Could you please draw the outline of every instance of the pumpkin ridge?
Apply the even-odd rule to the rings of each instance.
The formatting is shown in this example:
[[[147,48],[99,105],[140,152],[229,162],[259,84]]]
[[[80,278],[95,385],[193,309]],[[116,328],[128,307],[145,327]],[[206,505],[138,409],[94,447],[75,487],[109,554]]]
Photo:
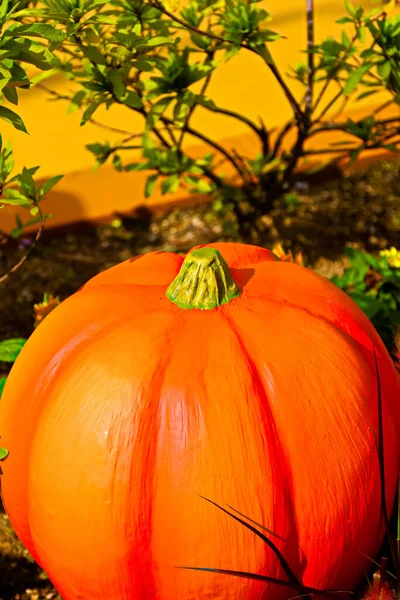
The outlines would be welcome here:
[[[348,297],[322,277],[283,263],[265,249],[232,243],[219,246],[242,296],[209,310],[183,310],[166,299],[165,291],[182,266],[183,257],[165,252],[104,272],[55,310],[35,332],[14,365],[0,405],[0,431],[9,453],[0,481],[13,526],[24,542],[30,536],[41,563],[65,600],[268,600],[284,600],[294,595],[290,583],[295,579],[315,590],[356,588],[383,538],[382,496],[377,444],[378,416],[376,374],[381,378],[383,442],[387,507],[394,502],[399,470],[399,379],[388,352],[368,319]],[[202,497],[222,506],[231,506],[248,519],[271,528],[264,541],[231,514],[216,512]],[[228,569],[279,579],[284,585],[228,577]],[[216,572],[208,575],[180,570],[180,566]],[[373,365],[374,344],[377,352],[378,372]],[[279,552],[268,546],[266,539],[273,541]],[[265,261],[281,265],[272,269]]]
[[[287,453],[283,443],[276,434],[273,444],[275,449],[279,454],[283,464],[285,485],[284,492],[288,497],[287,502],[291,508],[288,527],[294,527],[294,532],[290,531],[290,535],[284,538],[285,545],[282,553],[292,572],[294,577],[298,576],[303,573],[303,567],[304,561],[301,557],[303,554],[301,549],[297,542],[298,538],[297,522],[295,515],[293,484],[293,477]],[[256,364],[244,342],[233,318],[224,311],[223,315],[236,339],[241,352],[248,366],[249,372],[258,390],[261,407],[268,411],[268,417],[273,423],[273,429],[277,431],[276,422],[271,409],[269,407],[269,398],[263,382],[258,372]],[[270,447],[271,445],[265,432],[260,428],[263,435],[263,443]],[[296,542],[295,546],[289,545],[289,536],[292,541],[292,535]],[[289,560],[285,554],[285,550],[289,550],[291,555]],[[272,470],[280,470],[281,465],[274,468],[271,462]],[[276,452],[269,452],[266,454],[276,456]],[[296,565],[292,564],[293,558],[296,558]],[[301,577],[295,582],[301,584]],[[280,532],[275,532],[280,537]],[[277,564],[281,564],[280,563],[277,557]],[[286,578],[285,573],[282,577]],[[269,527],[263,523],[262,525]]]
[[[162,386],[169,359],[168,351],[163,355],[162,364],[157,360],[149,377],[150,386],[142,391],[145,402],[138,418],[138,426],[141,431],[137,434],[142,442],[136,446],[137,450],[131,455],[131,466],[137,464],[142,465],[140,478],[131,476],[129,486],[126,492],[127,497],[135,500],[138,506],[135,524],[137,535],[133,538],[133,542],[130,546],[130,556],[140,549],[139,558],[144,560],[137,561],[146,572],[145,585],[141,590],[146,597],[149,592],[151,597],[156,596],[156,586],[155,566],[151,560],[151,516],[153,495],[152,494],[154,474],[157,463],[157,458],[154,452],[154,436],[148,431],[151,420],[146,416],[153,398],[157,406],[160,395],[156,393]],[[101,330],[98,334],[107,336],[128,323],[125,317],[112,322],[108,327]],[[163,331],[163,338],[168,341],[171,331],[171,324],[167,323]],[[133,315],[130,322],[132,326],[143,319],[143,313]],[[112,443],[113,428],[110,428],[110,436],[106,439],[110,446],[110,455],[115,447]],[[158,431],[157,412],[157,407],[154,412],[153,433]],[[51,560],[48,556],[44,568],[52,576]],[[118,455],[113,460],[112,468],[114,473],[118,466]],[[148,319],[155,312],[153,308],[145,313]],[[98,342],[93,337],[85,342],[89,345]],[[151,331],[150,337],[159,336],[160,332]],[[76,361],[77,356],[74,352],[70,357],[71,361]],[[125,510],[129,511],[131,504],[128,499]],[[57,584],[59,577],[55,577],[53,581]],[[132,398],[131,403],[136,402],[136,398]],[[177,319],[172,317],[173,322],[177,323]],[[165,314],[165,311],[157,311],[161,314]],[[178,323],[172,330],[178,329]],[[29,471],[35,473],[34,468]],[[117,455],[120,449],[118,445]],[[136,541],[140,539],[140,544]]]
[[[345,336],[353,344],[359,345],[372,352],[372,346],[369,348],[358,339],[348,330],[341,327],[341,322],[335,322],[323,314],[319,314],[310,310],[305,307],[285,300],[281,301],[272,297],[251,295],[247,293],[243,294],[243,300],[248,300],[267,301],[276,304],[280,306],[302,311],[309,316],[316,319],[324,321],[326,324]],[[365,335],[365,340],[370,340],[371,342],[371,335],[376,339],[376,331],[371,326],[369,336]],[[348,315],[346,316],[351,319],[352,324],[357,329],[361,331],[362,327],[355,321],[356,320]],[[245,307],[241,306],[239,307],[243,309]]]
[[[157,469],[158,459],[158,440],[160,429],[159,425],[160,417],[160,407],[164,383],[168,367],[173,350],[173,345],[170,343],[168,352],[164,354],[158,362],[154,370],[154,378],[151,379],[151,392],[147,399],[146,411],[143,412],[140,418],[143,429],[147,429],[144,437],[148,439],[147,458],[142,462],[145,467],[142,471],[142,481],[138,488],[148,492],[147,497],[145,493],[140,494],[139,501],[139,508],[138,513],[142,515],[147,515],[147,519],[143,518],[143,522],[141,528],[145,531],[147,540],[147,547],[142,548],[143,554],[148,556],[149,569],[151,572],[151,593],[150,597],[157,597],[157,565],[153,558],[152,530],[154,494],[153,493],[156,479],[155,474]],[[151,405],[154,400],[154,409],[153,432],[148,430],[148,424],[150,420],[147,417],[148,411],[151,411]],[[171,334],[171,330],[175,331],[175,328],[170,328],[165,332],[167,340]],[[138,457],[135,453],[131,458],[133,462],[138,460]],[[150,594],[149,593],[148,587],[149,583],[146,578],[146,595]],[[151,453],[153,456],[150,464],[148,459]],[[131,480],[131,484],[139,484]],[[147,482],[151,482],[151,484],[146,485]],[[176,327],[177,332],[180,329]]]
[[[35,397],[40,393],[35,390],[40,386],[41,382],[45,381],[45,392],[40,394],[40,411],[36,411],[34,415],[35,426],[32,427],[33,433],[29,438],[29,444],[26,454],[28,458],[25,468],[28,477],[20,477],[20,482],[25,481],[24,490],[21,497],[31,498],[29,492],[31,477],[35,477],[34,471],[31,468],[32,449],[34,448],[36,437],[38,434],[38,424],[43,416],[43,398],[49,399],[49,391],[52,387],[54,383],[62,363],[57,364],[57,359],[60,353],[64,351],[66,344],[64,344],[50,362],[44,372],[38,379],[37,383],[34,389]],[[27,547],[35,560],[40,565],[37,552],[36,544],[32,534],[28,507],[28,514],[25,525],[26,529],[24,537],[24,543]],[[73,358],[73,354],[76,349],[89,341],[92,337],[86,337],[77,342],[67,355],[66,359]],[[54,362],[58,366],[52,371],[50,383],[48,382],[49,372],[48,370]],[[7,508],[7,502],[2,494],[2,500],[6,511],[12,514],[13,511]],[[92,326],[87,326],[89,331],[94,328]],[[101,330],[97,330],[95,334],[100,333]],[[38,332],[36,329],[32,335]],[[5,470],[3,467],[2,477]],[[78,333],[75,337],[79,337]],[[47,327],[49,322],[47,321]]]
[[[33,434],[30,439],[30,443],[28,455],[27,470],[28,474],[26,486],[27,497],[31,497],[30,491],[31,479],[35,477],[35,471],[31,467],[31,462],[33,455],[33,451],[40,427],[41,420],[45,419],[45,414],[43,408],[43,397],[48,401],[51,397],[51,390],[57,382],[57,376],[60,369],[62,370],[69,362],[75,360],[75,353],[79,347],[80,351],[85,346],[93,343],[100,336],[108,333],[109,329],[117,324],[124,324],[126,321],[124,317],[105,323],[103,328],[99,328],[91,335],[83,339],[74,346],[66,356],[57,363],[59,355],[65,348],[65,344],[58,352],[38,380],[35,390],[35,395],[37,394],[36,390],[42,381],[46,381],[45,393],[40,395],[42,400],[41,411],[35,420],[36,426]],[[31,547],[27,545],[30,552],[40,566],[40,561],[36,558],[37,554],[37,543],[32,534],[30,520],[28,511],[27,528],[28,529]],[[50,382],[48,382],[49,372],[53,363],[57,364],[57,368],[52,371]]]

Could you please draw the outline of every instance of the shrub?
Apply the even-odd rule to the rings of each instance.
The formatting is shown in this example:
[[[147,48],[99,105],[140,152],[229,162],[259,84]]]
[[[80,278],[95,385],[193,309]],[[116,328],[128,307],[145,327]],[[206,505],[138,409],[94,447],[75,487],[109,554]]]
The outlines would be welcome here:
[[[282,36],[270,28],[271,15],[254,0],[193,0],[181,7],[157,0],[44,0],[44,7],[28,8],[13,14],[26,27],[53,27],[48,49],[56,53],[51,65],[79,85],[79,89],[70,99],[70,110],[82,110],[82,125],[92,119],[100,106],[123,105],[128,113],[133,111],[142,117],[142,131],[130,132],[116,145],[103,140],[87,146],[99,165],[110,161],[118,171],[149,171],[144,193],[148,197],[159,184],[163,194],[185,188],[191,193],[212,195],[216,199],[231,203],[241,228],[242,238],[254,239],[259,217],[268,212],[275,200],[291,191],[297,167],[315,153],[325,154],[334,161],[345,158],[354,161],[364,152],[378,148],[396,151],[400,139],[399,118],[379,118],[379,110],[358,121],[340,119],[348,100],[382,92],[383,108],[400,100],[400,16],[390,12],[395,2],[381,2],[381,7],[368,11],[345,0],[346,14],[339,22],[347,28],[338,39],[331,37],[317,43],[314,36],[314,0],[306,1],[308,39],[304,62],[295,64],[286,78],[273,58],[273,44],[284,43]],[[271,131],[267,124],[251,115],[240,114],[218,103],[207,94],[210,81],[222,63],[233,59],[240,52],[250,52],[256,55],[279,84],[292,111],[292,117],[280,131]],[[243,156],[227,148],[192,125],[192,117],[198,107],[243,122],[253,134],[259,149],[256,157]],[[341,141],[326,148],[311,151],[306,143],[325,131],[337,131],[344,135]],[[205,144],[211,150],[200,159],[193,158],[185,151],[186,137]],[[141,150],[142,159],[134,163],[124,159],[124,151],[133,149]],[[221,172],[221,161],[233,169],[235,177],[229,180]],[[290,78],[303,86],[304,93],[301,99],[293,92]],[[49,91],[54,97],[66,99],[54,90]],[[181,36],[183,32],[191,37],[189,42]],[[293,135],[294,143],[286,141]]]

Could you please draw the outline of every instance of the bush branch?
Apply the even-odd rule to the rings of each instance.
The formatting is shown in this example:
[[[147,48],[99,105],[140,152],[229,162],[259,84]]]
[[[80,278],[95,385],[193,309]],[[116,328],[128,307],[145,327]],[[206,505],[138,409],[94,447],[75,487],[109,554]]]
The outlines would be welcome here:
[[[26,261],[32,252],[39,240],[43,232],[44,228],[44,224],[45,222],[43,214],[38,204],[34,204],[38,209],[38,213],[40,220],[40,224],[38,230],[34,239],[29,249],[28,250],[17,263],[2,276],[0,278],[0,284],[2,284],[8,279],[10,275],[16,272]]]

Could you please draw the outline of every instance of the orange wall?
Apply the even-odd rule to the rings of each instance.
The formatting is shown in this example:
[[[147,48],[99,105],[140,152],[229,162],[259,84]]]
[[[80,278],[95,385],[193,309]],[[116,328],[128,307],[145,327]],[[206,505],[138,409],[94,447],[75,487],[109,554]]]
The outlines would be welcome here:
[[[95,218],[110,214],[113,210],[124,211],[144,202],[143,186],[146,175],[142,173],[119,174],[107,166],[93,173],[93,157],[85,148],[86,143],[107,140],[113,142],[121,138],[122,134],[111,133],[89,123],[83,127],[79,127],[80,117],[78,113],[66,115],[67,103],[50,101],[48,94],[39,88],[21,93],[20,112],[24,119],[30,136],[17,132],[2,121],[3,139],[12,139],[17,166],[41,164],[40,177],[64,173],[65,177],[49,196],[44,205],[44,210],[55,214],[51,224],[56,225],[85,218]],[[260,115],[269,129],[281,124],[292,115],[285,97],[262,60],[249,52],[243,51],[237,57],[218,68],[208,93],[218,105],[251,116],[255,121]],[[304,8],[306,0],[275,1],[265,3],[273,16],[271,27],[288,37],[270,46],[278,65],[283,73],[298,60],[304,60],[304,56],[298,49],[306,45]],[[241,146],[246,152],[255,154],[258,150],[256,140],[250,135],[246,125],[229,118],[218,116],[200,107],[194,115],[192,124],[206,134],[230,146]],[[342,0],[316,0],[316,39],[340,32],[341,26],[335,25],[335,20],[344,14]],[[141,131],[141,117],[122,107],[116,106],[107,111],[100,109],[95,116],[96,120],[130,132]],[[58,76],[48,81],[46,85],[62,94],[70,95],[74,85]],[[5,208],[0,213],[0,228],[7,230],[14,222],[15,208]],[[374,95],[358,104],[356,111],[367,111],[380,99]],[[171,202],[171,195],[162,198],[157,191],[149,203]],[[195,139],[190,139],[190,152],[203,152],[203,148],[199,148]],[[302,92],[298,85],[290,82],[297,95]],[[173,196],[178,199],[186,197],[187,193],[182,191]],[[370,2],[365,0],[364,5],[371,6]],[[350,113],[356,109],[349,105]],[[324,141],[315,140],[319,145]]]

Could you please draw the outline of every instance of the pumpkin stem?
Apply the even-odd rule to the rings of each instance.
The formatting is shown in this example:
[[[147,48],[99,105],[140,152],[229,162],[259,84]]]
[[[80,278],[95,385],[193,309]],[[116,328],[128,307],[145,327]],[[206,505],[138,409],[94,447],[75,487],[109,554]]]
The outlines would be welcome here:
[[[209,310],[229,302],[240,295],[241,291],[233,279],[229,267],[219,251],[213,248],[208,247],[195,250],[187,255],[177,276],[167,289],[166,295],[171,302],[184,309],[196,309]]]

